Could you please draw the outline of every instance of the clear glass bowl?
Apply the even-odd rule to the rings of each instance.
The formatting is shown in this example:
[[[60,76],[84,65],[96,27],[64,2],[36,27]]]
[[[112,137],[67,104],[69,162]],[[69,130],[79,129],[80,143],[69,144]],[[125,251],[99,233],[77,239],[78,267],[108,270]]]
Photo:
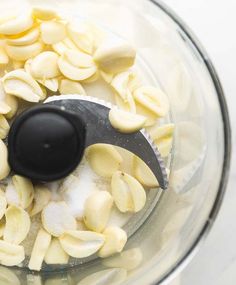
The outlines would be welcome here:
[[[167,282],[177,274],[192,257],[206,236],[215,219],[223,198],[229,170],[230,156],[230,127],[227,109],[222,89],[217,75],[207,54],[186,26],[177,16],[160,2],[152,0],[46,0],[36,0],[28,1],[17,0],[13,1],[2,1],[6,8],[12,8],[45,3],[54,7],[64,13],[65,17],[83,17],[128,40],[137,48],[140,62],[145,63],[152,70],[152,74],[169,96],[171,107],[170,119],[176,126],[174,142],[170,165],[170,185],[168,191],[163,193],[158,203],[149,216],[134,234],[130,237],[124,253],[111,259],[103,260],[98,259],[66,270],[46,271],[35,273],[19,268],[11,269],[8,274],[14,274],[14,284],[110,284],[160,284]],[[0,270],[0,277],[2,272],[3,266]],[[81,282],[86,277],[88,278]]]

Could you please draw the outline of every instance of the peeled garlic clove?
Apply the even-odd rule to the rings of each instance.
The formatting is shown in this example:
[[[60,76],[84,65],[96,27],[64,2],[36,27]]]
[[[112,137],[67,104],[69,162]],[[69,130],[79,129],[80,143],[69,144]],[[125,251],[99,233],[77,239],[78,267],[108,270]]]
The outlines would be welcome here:
[[[75,94],[86,95],[86,93],[84,89],[80,83],[78,82],[67,79],[62,79],[60,85],[59,90],[61,94]]]
[[[1,220],[4,215],[7,207],[7,201],[5,195],[5,194],[0,188],[0,218]]]
[[[24,177],[18,175],[14,175],[12,178],[12,181],[15,188],[18,194],[20,199],[20,203],[21,207],[25,209],[29,207],[29,206],[32,202],[34,197],[34,188],[32,182],[28,179]]]
[[[39,101],[44,99],[45,98],[45,94],[42,89],[39,85],[33,78],[32,76],[21,69],[7,73],[3,78],[3,85],[5,92],[13,95],[27,101],[32,102],[39,102]]]
[[[107,227],[103,233],[103,234],[105,237],[105,242],[102,248],[99,250],[98,255],[100,257],[105,258],[114,254],[122,251],[127,241],[127,235],[125,231],[118,227]]]
[[[33,270],[40,271],[41,269],[44,258],[47,252],[51,242],[51,235],[43,229],[40,229],[37,235],[33,248],[28,266],[30,270]]]
[[[57,43],[52,45],[52,47],[54,50],[56,52],[61,55],[62,55],[68,50],[74,50],[78,51],[78,49],[76,45],[68,38],[65,38],[65,39]]]
[[[45,79],[51,79],[56,77],[60,75],[60,73],[57,62],[58,62],[59,56],[55,52],[47,51],[42,53],[41,53],[32,60],[30,66],[31,74],[34,78]]]
[[[9,266],[15,266],[20,264],[25,258],[24,247],[19,245],[12,244],[2,240],[0,240],[0,262],[2,265]]]
[[[64,24],[60,22],[52,21],[48,21],[46,22],[42,22],[40,26],[40,28],[42,40],[45,44],[49,44],[49,45],[57,43],[63,40],[66,36],[66,28]]]
[[[146,202],[146,193],[141,184],[133,177],[125,173],[118,171],[113,174],[111,184],[111,189],[113,198],[116,205],[118,209],[122,212],[137,212],[141,210],[144,206]]]
[[[119,168],[122,162],[122,158],[118,151],[112,146],[111,145],[101,144],[96,144],[87,148],[86,152],[86,156],[93,170],[99,175],[103,177],[111,177],[113,173],[117,171]]]
[[[131,93],[128,91],[127,95],[125,99],[121,98],[121,96],[119,95],[115,95],[115,97],[116,105],[123,110],[128,112],[133,113],[135,114],[136,112],[136,105],[133,97]],[[146,126],[146,123],[145,124]]]
[[[6,41],[7,44],[9,45],[18,46],[22,46],[29,45],[37,41],[39,37],[40,33],[38,28],[37,27],[28,31],[23,35],[19,37],[8,37]]]
[[[84,210],[84,220],[85,224],[89,229],[94,231],[97,232],[101,232],[104,230],[109,219],[110,214],[113,203],[113,199],[109,192],[103,191],[96,191],[88,197],[85,203]]]
[[[156,144],[157,144],[159,152],[160,152],[162,157],[167,157],[169,154],[171,150],[172,146],[174,130],[174,124],[167,124],[160,127],[157,127],[149,131],[150,135]]]
[[[136,109],[137,114],[142,115],[146,117],[146,120],[145,127],[150,127],[156,124],[157,122],[158,116],[152,112],[136,102],[135,101]]]
[[[0,34],[9,35],[15,35],[23,32],[31,28],[33,24],[33,20],[31,15],[28,13],[23,13],[15,17],[0,23]]]
[[[106,83],[110,84],[112,81],[114,77],[114,75],[113,74],[104,72],[105,71],[100,71],[100,74]]]
[[[7,94],[5,98],[5,101],[7,105],[11,108],[10,112],[9,112],[6,114],[5,115],[6,118],[9,119],[13,118],[16,114],[18,109],[18,99],[14,96]]]
[[[0,139],[5,139],[7,137],[10,127],[8,122],[3,115],[0,114]]]
[[[29,232],[30,228],[30,219],[28,213],[21,208],[19,207],[14,206],[10,206],[6,211],[5,215],[6,219],[6,223],[4,233],[4,238],[3,236],[4,241],[14,244],[19,244],[25,239]]]
[[[0,284],[5,285],[21,285],[21,283],[18,278],[16,274],[12,272],[13,271],[2,266],[0,266]]]
[[[4,114],[4,115],[10,112],[11,110],[10,106],[4,102],[2,101],[0,101],[0,114]]]
[[[116,41],[112,40],[114,41],[105,42],[101,45],[99,46],[94,55],[94,59],[100,69],[108,73],[117,73],[122,72],[133,66],[135,61],[136,53],[135,49],[128,44],[124,42],[120,41]]]
[[[41,6],[34,6],[32,10],[32,15],[36,18],[43,21],[47,21],[58,18],[57,12],[50,8],[51,7]]]
[[[37,81],[48,89],[54,92],[57,92],[59,87],[59,80],[57,78],[53,78],[51,79],[45,79],[43,80],[37,79]]]
[[[118,108],[114,108],[110,110],[109,115],[109,120],[112,126],[120,132],[123,133],[131,133],[136,132],[143,128],[145,124],[146,120],[147,119],[143,116],[135,114],[121,110],[117,109]]]
[[[115,285],[122,284],[122,282],[126,280],[127,276],[127,271],[123,269],[119,268],[115,268],[111,269],[108,269],[100,271],[97,272],[90,275],[89,275],[80,281],[77,285]]]
[[[103,260],[103,264],[108,267],[112,268],[116,267],[125,269],[129,271],[133,270],[139,266],[140,266],[141,263],[143,259],[143,255],[140,249],[138,248],[134,248],[122,252],[118,255],[116,255],[113,257],[107,258]]]
[[[59,240],[63,249],[71,256],[77,258],[82,258],[90,256],[97,252],[103,245],[105,240],[103,235],[101,234],[89,231],[68,231],[58,238],[60,239]]]
[[[35,42],[35,43],[28,45],[20,46],[10,45],[6,45],[6,51],[9,57],[14,60],[21,61],[25,61],[30,58],[32,58],[40,53],[43,49],[44,45],[40,42]]]
[[[76,222],[75,218],[71,215],[70,211],[66,203],[64,202],[50,202],[43,210],[41,215],[43,227],[53,236],[58,237],[68,230],[75,230],[77,225]]]
[[[69,36],[79,49],[89,54],[92,54],[94,47],[94,42],[92,33],[90,32],[88,27],[84,24],[77,25],[73,23],[72,23],[68,25],[67,29]]]
[[[39,185],[34,187],[34,197],[31,210],[30,211],[30,215],[31,217],[41,212],[45,206],[49,203],[51,197],[51,193],[48,188],[44,186]]]
[[[133,162],[133,173],[136,179],[143,185],[150,188],[159,187],[159,184],[155,176],[150,169],[139,157],[135,156],[134,155]]]
[[[58,239],[57,238],[53,238],[47,251],[45,256],[44,261],[48,264],[67,264],[69,259],[69,255],[64,251]]]
[[[9,60],[9,58],[6,52],[3,47],[0,46],[0,65],[4,65],[8,64]]]
[[[135,92],[133,93],[135,100],[136,101],[141,105],[158,116],[162,117],[166,116],[169,110],[169,104],[168,99],[165,93],[160,89],[154,87],[148,86],[144,86],[135,90]]]
[[[0,156],[1,160],[0,167],[0,180],[1,180],[7,177],[10,172],[10,168],[8,162],[8,151],[6,146],[2,140],[0,138]]]

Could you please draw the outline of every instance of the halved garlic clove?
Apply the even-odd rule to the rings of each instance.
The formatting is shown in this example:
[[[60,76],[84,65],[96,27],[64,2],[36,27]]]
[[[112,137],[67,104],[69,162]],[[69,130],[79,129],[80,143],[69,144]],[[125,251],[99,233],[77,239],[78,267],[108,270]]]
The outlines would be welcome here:
[[[65,252],[57,238],[53,238],[47,251],[45,256],[44,261],[48,264],[67,264],[69,260],[69,255]]]
[[[11,110],[10,106],[4,102],[2,101],[0,101],[0,114],[4,114],[4,115],[10,112]]]
[[[40,28],[42,41],[46,44],[50,45],[55,44],[63,40],[66,36],[66,28],[64,23],[56,21],[47,21],[41,23]]]
[[[0,114],[0,139],[5,139],[7,136],[10,129],[10,126],[8,122],[3,115]]]
[[[81,81],[89,78],[96,73],[97,69],[93,61],[92,57],[84,53],[78,51],[72,50],[66,50],[63,55],[59,58],[58,63],[59,68],[62,74],[66,77],[72,80],[79,81]]]
[[[50,202],[43,210],[41,215],[43,227],[53,236],[58,237],[68,230],[75,230],[77,226],[75,218],[71,215],[70,210],[65,202]]]
[[[87,228],[96,232],[101,232],[104,230],[109,219],[110,214],[113,203],[113,199],[109,192],[103,191],[96,191],[89,196],[85,202],[84,209],[84,221]]]
[[[0,34],[9,35],[14,35],[19,34],[29,29],[33,26],[33,19],[30,13],[23,13],[15,17],[9,19],[1,23],[0,24]]]
[[[25,258],[24,247],[19,245],[12,244],[2,240],[0,240],[0,262],[2,265],[9,266],[15,266],[20,264]]]
[[[43,229],[40,229],[37,235],[33,248],[28,266],[30,270],[33,270],[40,271],[41,269],[44,258],[47,252],[51,242],[51,235]]]
[[[9,58],[5,50],[1,45],[0,47],[0,65],[4,65],[8,64],[9,60]]]
[[[148,86],[144,86],[135,90],[133,94],[135,101],[136,101],[145,108],[159,117],[163,117],[166,116],[169,110],[169,102],[167,97],[165,93],[160,89],[154,87]]]
[[[0,284],[3,285],[21,285],[21,283],[16,274],[11,270],[5,267],[1,266],[0,267]]]
[[[5,194],[1,188],[0,189],[0,218],[1,220],[4,215],[6,211],[7,205],[7,201],[5,195]]]
[[[49,203],[51,197],[51,193],[47,187],[39,185],[38,185],[34,187],[34,197],[31,210],[30,211],[30,215],[31,217],[41,212],[45,206]]]
[[[120,132],[123,133],[131,133],[136,132],[143,128],[145,124],[146,120],[146,117],[128,112],[114,108],[110,110],[109,115],[109,120],[112,126]]]
[[[86,95],[86,93],[82,85],[78,82],[67,79],[62,79],[60,85],[59,90],[61,94],[75,94]]]
[[[59,57],[57,53],[50,51],[46,51],[41,53],[33,59],[30,63],[30,68],[31,74],[34,78],[39,79],[44,79],[42,80],[51,79],[57,77],[60,75],[60,71],[57,64]]]
[[[29,232],[30,228],[30,219],[28,213],[21,208],[16,206],[10,206],[6,211],[5,215],[6,219],[6,223],[4,231],[4,235],[3,237],[4,241],[14,244],[19,244],[25,239]]]
[[[150,188],[159,187],[159,184],[155,176],[150,169],[139,157],[135,156],[133,158],[133,173],[135,178],[143,185]]]
[[[9,57],[14,60],[19,61],[25,61],[29,59],[30,58],[32,58],[42,52],[44,46],[43,43],[39,42],[36,42],[31,44],[22,46],[11,45],[7,44],[6,47],[6,51]]]
[[[5,98],[5,101],[7,105],[11,108],[10,112],[9,112],[4,116],[8,119],[12,119],[16,114],[18,109],[18,99],[14,96],[7,94]]]
[[[93,36],[89,29],[89,27],[85,24],[81,24],[77,25],[74,23],[70,23],[67,28],[67,29],[69,36],[79,49],[86,53],[91,54],[93,53],[94,45],[94,41]]]
[[[86,156],[93,170],[99,175],[103,177],[108,177],[108,178],[112,176],[114,172],[116,172],[119,168],[121,164],[123,159],[122,158],[118,151],[113,146],[104,144],[94,144],[96,145],[89,146],[86,150]]]
[[[118,209],[122,212],[137,212],[141,210],[144,206],[146,202],[146,193],[144,189],[140,183],[133,177],[125,173],[118,171],[113,174],[111,184],[111,189],[113,198],[116,205]]]
[[[40,5],[41,6],[37,6],[33,7],[32,11],[32,15],[36,18],[42,21],[47,21],[59,18],[57,12],[49,7]]]
[[[29,45],[34,43],[38,40],[40,33],[38,27],[36,27],[26,32],[22,35],[16,37],[16,36],[11,37],[11,36],[8,37],[6,41],[6,42],[8,45],[17,46],[22,46]]]
[[[134,248],[122,252],[118,255],[116,255],[113,257],[108,258],[104,259],[102,263],[106,266],[112,268],[116,267],[125,269],[129,271],[136,269],[141,263],[143,259],[143,255],[141,250],[139,249],[141,248]]]
[[[114,40],[105,42],[98,47],[94,55],[94,59],[100,69],[108,73],[117,73],[122,72],[134,65],[136,54],[136,52],[134,48],[128,44],[122,41],[117,41]]]
[[[24,177],[17,175],[15,175],[12,177],[12,181],[15,188],[18,194],[20,201],[20,206],[25,209],[29,207],[33,200],[34,196],[34,188],[32,182],[28,179]]]
[[[8,162],[8,151],[6,146],[2,140],[0,138],[0,156],[1,160],[0,167],[0,180],[1,180],[7,177],[10,172],[10,168]]]
[[[30,74],[26,73],[23,69],[19,69],[8,73],[3,77],[3,85],[5,92],[30,102],[38,102],[41,100],[45,99],[45,94],[43,90]]]
[[[60,239],[59,240],[63,249],[71,256],[77,258],[82,258],[90,256],[97,252],[103,245],[105,240],[104,235],[97,233],[89,231],[68,231],[58,238]]]
[[[53,50],[59,54],[59,55],[63,55],[67,50],[73,50],[78,51],[78,49],[76,45],[75,45],[71,39],[67,38],[65,38],[65,39],[57,43],[52,45]]]
[[[102,248],[99,250],[98,255],[100,257],[105,258],[112,255],[116,253],[120,253],[123,249],[127,241],[127,235],[125,231],[118,227],[114,227],[109,227],[104,230],[103,234],[105,237],[105,242]]]
[[[162,157],[167,157],[169,154],[171,150],[173,141],[174,128],[174,124],[167,124],[160,127],[157,127],[149,130],[150,135],[156,144],[160,153]]]

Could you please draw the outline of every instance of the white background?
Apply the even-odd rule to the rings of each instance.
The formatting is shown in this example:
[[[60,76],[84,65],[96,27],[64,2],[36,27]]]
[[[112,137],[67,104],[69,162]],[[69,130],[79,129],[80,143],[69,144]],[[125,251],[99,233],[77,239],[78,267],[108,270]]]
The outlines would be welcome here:
[[[229,108],[233,132],[232,137],[235,146],[236,140],[234,129],[236,123],[236,27],[236,0],[162,0],[182,18],[197,36],[207,51],[215,66],[222,82]],[[222,208],[210,234],[201,250],[180,276],[173,284],[190,285],[236,285],[236,167],[236,154],[234,151],[232,159],[230,179]]]

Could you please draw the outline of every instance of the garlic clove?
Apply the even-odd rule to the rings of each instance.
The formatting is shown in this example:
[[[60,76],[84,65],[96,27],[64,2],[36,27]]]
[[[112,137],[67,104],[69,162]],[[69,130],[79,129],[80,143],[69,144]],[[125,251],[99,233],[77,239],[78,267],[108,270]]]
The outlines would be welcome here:
[[[6,41],[6,42],[8,45],[17,46],[21,46],[30,45],[34,43],[38,40],[40,33],[39,29],[36,27],[28,31],[24,33],[24,34],[17,37],[11,37],[9,36]]]
[[[18,175],[14,175],[12,178],[13,185],[15,188],[18,194],[20,201],[20,206],[24,209],[28,208],[32,202],[34,197],[34,188],[32,182],[28,179],[24,177]]]
[[[33,20],[32,16],[28,13],[23,13],[15,17],[9,19],[1,23],[0,24],[0,34],[9,35],[15,35],[23,32],[29,29],[33,26]]]
[[[82,85],[78,82],[67,79],[62,79],[60,85],[59,90],[61,94],[75,94],[86,95],[86,93]]]
[[[9,266],[15,266],[20,264],[25,258],[24,247],[19,245],[12,244],[2,240],[0,240],[0,262],[2,265]]]
[[[30,215],[31,217],[36,215],[42,211],[45,206],[49,203],[51,197],[51,193],[47,187],[39,185],[38,185],[34,187],[34,197],[31,210],[30,211]]]
[[[63,40],[66,36],[66,28],[64,24],[60,22],[56,21],[47,21],[41,23],[40,28],[42,41],[46,44],[50,45],[55,44]]]
[[[48,264],[67,264],[69,260],[69,256],[63,249],[58,239],[57,238],[53,238],[47,251],[45,256],[44,261]]]
[[[39,42],[37,42],[27,45],[19,46],[6,44],[6,51],[9,57],[14,60],[19,61],[25,61],[30,58],[32,58],[39,54],[43,50],[44,46],[43,43]]]

